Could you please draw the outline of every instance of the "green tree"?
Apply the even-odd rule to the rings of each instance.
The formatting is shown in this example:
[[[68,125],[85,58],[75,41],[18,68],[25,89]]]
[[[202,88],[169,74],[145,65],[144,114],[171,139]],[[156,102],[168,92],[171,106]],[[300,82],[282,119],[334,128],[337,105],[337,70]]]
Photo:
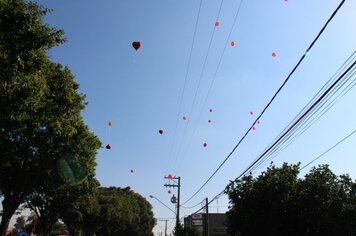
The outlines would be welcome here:
[[[315,235],[355,235],[356,211],[356,184],[347,175],[337,176],[332,173],[326,164],[313,169],[302,179],[298,178],[299,170],[299,165],[290,165],[284,164],[279,168],[271,166],[259,176],[255,178],[251,175],[247,175],[241,179],[233,181],[228,185],[226,191],[229,196],[231,206],[228,212],[228,229],[231,235],[235,235],[242,236],[247,235],[251,236],[258,235]]]
[[[36,213],[39,219],[39,224],[41,227],[40,231],[43,236],[47,236],[51,232],[53,227],[59,219],[63,219],[63,218],[71,213],[78,199],[82,198],[92,193],[94,190],[89,182],[94,181],[92,176],[90,176],[86,179],[81,181],[81,182],[74,185],[70,184],[63,184],[65,183],[58,184],[59,181],[48,181],[49,185],[45,185],[40,188],[36,188],[36,190],[27,197],[27,201],[26,206]]]
[[[175,229],[174,234],[176,236],[201,236],[202,234],[202,232],[201,232],[197,229],[193,227],[187,226],[188,227],[183,227],[180,225]]]
[[[69,230],[71,235],[77,235],[81,232],[84,232],[84,235],[88,236],[92,236],[99,228],[98,220],[100,212],[100,207],[98,203],[98,189],[99,183],[96,181],[89,181],[91,191],[87,192],[81,196],[74,202],[65,211],[61,213],[61,218],[67,226]]]
[[[99,217],[97,219],[97,224],[99,224],[99,228],[96,233],[96,235],[114,235],[137,236],[148,236],[153,235],[152,231],[155,224],[156,223],[152,211],[152,207],[148,201],[140,195],[128,189],[124,189],[112,187],[108,188],[99,188],[98,203],[100,207]]]
[[[53,168],[48,178],[46,178],[41,185],[35,187],[33,192],[26,197],[26,206],[36,213],[40,220],[42,232],[44,236],[48,235],[51,231],[52,226],[56,223],[61,216],[66,215],[68,210],[72,209],[77,201],[84,196],[92,194],[97,188],[97,182],[94,178],[95,174],[95,163],[96,151],[100,144],[96,137],[91,134],[86,126],[77,129],[78,132],[72,137],[71,146],[72,151],[76,151],[76,153],[62,159],[57,162],[57,169]],[[66,165],[62,166],[63,161]]]
[[[72,140],[76,135],[81,133],[96,139],[85,127],[80,113],[85,107],[84,95],[77,93],[79,86],[75,81],[70,71],[59,64],[50,62],[46,54],[50,48],[63,42],[62,32],[54,29],[43,23],[43,17],[49,10],[36,4],[22,0],[2,0],[0,4],[0,105],[1,112],[0,117],[0,195],[4,196],[2,202],[3,208],[0,229],[0,235],[4,235],[10,219],[14,212],[30,193],[44,185],[46,181],[57,168],[57,163],[67,156],[78,152],[76,142]],[[92,150],[96,150],[97,144],[93,147],[86,147]]]

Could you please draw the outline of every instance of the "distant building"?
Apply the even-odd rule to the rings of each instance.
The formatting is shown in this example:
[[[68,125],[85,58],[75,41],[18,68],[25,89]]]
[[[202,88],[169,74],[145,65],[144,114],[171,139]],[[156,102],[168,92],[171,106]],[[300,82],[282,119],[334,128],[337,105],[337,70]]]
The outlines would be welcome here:
[[[224,213],[208,213],[210,214],[202,213],[197,213],[199,214],[190,215],[184,218],[184,227],[190,226],[193,227],[197,228],[201,233],[202,231],[202,236],[228,236],[227,231],[226,220],[227,222],[227,215]],[[208,216],[208,218],[205,217]],[[206,233],[209,232],[209,234]]]

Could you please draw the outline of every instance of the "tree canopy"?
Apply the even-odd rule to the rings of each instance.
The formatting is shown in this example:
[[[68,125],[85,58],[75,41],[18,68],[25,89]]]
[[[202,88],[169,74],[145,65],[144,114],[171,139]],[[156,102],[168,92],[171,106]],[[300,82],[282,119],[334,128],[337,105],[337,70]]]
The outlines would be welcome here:
[[[184,227],[180,225],[177,225],[179,226],[175,228],[174,233],[175,236],[201,236],[202,233],[196,228],[191,226],[188,226]]]
[[[52,28],[43,22],[43,17],[49,10],[35,3],[19,0],[5,0],[0,2],[0,107],[1,111],[0,118],[0,194],[4,198],[2,202],[3,207],[0,234],[4,234],[10,218],[25,198],[42,187],[55,176],[54,172],[58,171],[58,162],[62,162],[67,156],[77,156],[88,161],[94,168],[95,162],[93,158],[100,144],[96,136],[89,131],[80,114],[86,104],[84,95],[78,92],[79,87],[69,69],[49,60],[46,52],[52,47],[64,42],[63,31]],[[77,171],[70,170],[68,162],[75,166],[75,162],[66,158],[67,169],[62,168],[61,171],[67,170],[63,176],[70,176],[72,180],[84,176]]]
[[[327,165],[312,168],[310,172],[302,179],[298,178],[299,170],[299,165],[292,165],[284,164],[279,168],[271,166],[259,176],[254,178],[251,174],[231,182],[226,189],[230,202],[231,206],[228,212],[228,228],[231,234],[240,236],[249,235],[296,235],[356,235],[356,183],[347,175],[336,176]]]
[[[152,210],[151,204],[144,198],[142,196],[127,189],[123,189],[114,187],[108,188],[99,188],[98,201],[100,209],[96,223],[99,224],[99,228],[95,235],[115,235],[138,236],[153,236],[152,230],[156,222]]]

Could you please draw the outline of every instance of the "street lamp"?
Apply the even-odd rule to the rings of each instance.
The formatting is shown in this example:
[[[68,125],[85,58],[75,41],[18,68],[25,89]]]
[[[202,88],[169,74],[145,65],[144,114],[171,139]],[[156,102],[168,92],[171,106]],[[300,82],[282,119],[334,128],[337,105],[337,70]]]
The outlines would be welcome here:
[[[155,199],[167,208],[171,211],[176,215],[176,212],[169,207],[164,203],[154,196],[153,195],[149,195],[150,198],[154,198]]]

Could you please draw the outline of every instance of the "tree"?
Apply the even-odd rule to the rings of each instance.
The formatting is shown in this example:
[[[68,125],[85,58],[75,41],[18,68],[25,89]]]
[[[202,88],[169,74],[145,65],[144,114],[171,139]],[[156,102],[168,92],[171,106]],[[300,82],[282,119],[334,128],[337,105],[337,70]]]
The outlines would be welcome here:
[[[347,175],[337,176],[331,172],[327,165],[323,165],[313,169],[302,179],[298,178],[299,170],[299,165],[288,165],[285,163],[282,167],[278,168],[271,166],[259,176],[255,178],[250,174],[238,180],[232,181],[227,187],[226,192],[229,196],[231,206],[228,212],[228,229],[231,235],[236,235],[240,236],[249,235],[289,235],[293,236],[302,235],[355,235],[356,215],[356,184]]]
[[[98,220],[100,211],[100,207],[98,203],[98,189],[99,183],[95,180],[87,182],[90,184],[90,190],[81,196],[75,201],[63,212],[61,212],[60,218],[64,221],[67,226],[69,230],[71,235],[77,235],[80,231],[84,232],[84,236],[92,236],[99,228]]]
[[[174,232],[174,235],[177,236],[201,236],[202,234],[198,229],[190,226],[184,227],[183,227],[180,225],[177,226]]]
[[[153,235],[152,231],[155,224],[155,221],[150,203],[144,198],[138,194],[126,189],[112,187],[108,188],[99,188],[98,203],[100,207],[100,211],[96,221],[99,226],[99,228],[95,235],[114,235],[137,236],[148,236]]]
[[[45,179],[41,185],[35,187],[33,192],[26,197],[26,206],[36,213],[39,218],[43,236],[48,235],[52,227],[58,220],[62,216],[67,214],[67,211],[73,208],[78,199],[84,196],[92,194],[96,189],[98,185],[94,177],[95,175],[95,163],[96,151],[100,144],[96,137],[91,134],[86,126],[82,126],[72,138],[71,143],[71,150],[77,152],[57,161],[57,168],[52,169],[49,177]]]
[[[36,4],[22,0],[2,0],[0,4],[0,107],[1,111],[0,118],[0,195],[4,196],[2,202],[3,208],[0,229],[0,235],[4,235],[10,219],[14,212],[30,193],[34,192],[36,188],[43,185],[57,167],[57,162],[69,155],[77,152],[73,137],[85,128],[81,113],[85,106],[85,96],[78,93],[79,86],[75,81],[69,69],[55,63],[50,62],[46,54],[50,48],[63,42],[62,31],[56,30],[43,23],[43,17],[49,10]],[[97,138],[86,129],[86,134],[94,139]],[[96,151],[97,145],[89,148]]]

